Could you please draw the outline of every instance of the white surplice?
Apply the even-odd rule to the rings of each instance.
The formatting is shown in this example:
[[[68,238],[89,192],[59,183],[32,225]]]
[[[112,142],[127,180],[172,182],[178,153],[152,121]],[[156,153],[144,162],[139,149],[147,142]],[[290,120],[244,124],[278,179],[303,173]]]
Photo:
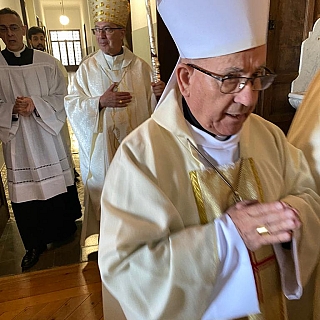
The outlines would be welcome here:
[[[46,53],[34,50],[33,64],[18,66],[9,66],[3,56],[0,53],[0,139],[2,143],[4,156],[7,169],[9,194],[11,201],[18,203],[33,200],[45,200],[67,191],[67,187],[74,184],[71,155],[66,141],[65,132],[61,129],[65,126],[66,116],[63,100],[66,93],[66,87],[64,78],[54,57]],[[36,112],[27,117],[19,116],[17,121],[12,121],[12,112],[15,101],[18,96],[31,97],[36,108]]]

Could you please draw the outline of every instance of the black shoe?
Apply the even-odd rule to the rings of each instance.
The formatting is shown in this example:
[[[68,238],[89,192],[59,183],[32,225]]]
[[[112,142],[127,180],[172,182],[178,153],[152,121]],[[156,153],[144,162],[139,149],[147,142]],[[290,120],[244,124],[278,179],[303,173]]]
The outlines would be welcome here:
[[[74,169],[74,183],[76,183],[80,181],[79,177],[80,177],[79,173],[77,172],[75,168]]]
[[[38,262],[40,256],[46,249],[47,248],[46,245],[44,245],[39,248],[35,248],[27,250],[25,255],[23,258],[21,263],[22,271],[24,271],[31,268],[32,267]]]
[[[74,176],[77,178],[80,176],[78,172],[77,172],[75,168],[74,169]]]

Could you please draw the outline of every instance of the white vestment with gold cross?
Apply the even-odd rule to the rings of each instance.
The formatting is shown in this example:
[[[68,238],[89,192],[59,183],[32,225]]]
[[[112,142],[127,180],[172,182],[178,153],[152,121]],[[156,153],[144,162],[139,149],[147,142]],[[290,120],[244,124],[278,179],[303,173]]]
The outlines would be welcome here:
[[[90,235],[99,233],[100,207],[100,198],[106,172],[117,149],[123,138],[144,121],[149,118],[156,104],[156,99],[152,91],[151,84],[152,74],[150,66],[144,61],[135,55],[127,48],[123,46],[123,54],[113,57],[106,55],[100,50],[95,54],[84,61],[76,72],[70,94],[65,99],[65,107],[68,118],[79,144],[80,168],[85,190],[85,199],[84,203],[85,209],[81,243],[84,244],[85,239]],[[125,108],[104,108],[99,111],[99,100],[101,96],[113,83],[118,83],[118,91],[130,92],[132,100]]]

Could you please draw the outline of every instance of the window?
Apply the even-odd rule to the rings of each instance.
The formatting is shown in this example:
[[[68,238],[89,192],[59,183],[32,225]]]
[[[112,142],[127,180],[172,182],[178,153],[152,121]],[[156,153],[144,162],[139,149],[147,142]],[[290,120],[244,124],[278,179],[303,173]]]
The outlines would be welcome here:
[[[75,71],[80,63],[82,59],[82,54],[80,36],[80,30],[50,30],[50,40],[52,49],[52,53],[54,57],[60,60],[65,67],[66,67],[67,71]]]

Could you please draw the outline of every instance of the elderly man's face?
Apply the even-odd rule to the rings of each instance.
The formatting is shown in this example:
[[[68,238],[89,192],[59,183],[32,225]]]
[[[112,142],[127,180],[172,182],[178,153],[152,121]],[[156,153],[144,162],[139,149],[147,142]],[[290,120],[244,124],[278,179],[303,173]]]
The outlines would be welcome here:
[[[113,56],[119,54],[121,50],[125,34],[125,30],[123,29],[111,29],[114,28],[120,28],[116,24],[108,22],[98,22],[95,24],[95,28],[99,28],[101,29],[107,27],[111,28],[108,32],[104,31],[96,32],[95,34],[99,47],[105,54]]]
[[[36,34],[32,35],[30,41],[29,39],[30,45],[31,45],[33,49],[35,49],[43,51],[45,50],[45,36],[41,33]]]
[[[238,93],[224,94],[220,92],[221,82],[207,75],[184,64],[180,64],[177,70],[178,82],[181,91],[184,96],[193,115],[206,130],[214,134],[225,136],[235,134],[240,131],[244,122],[254,109],[258,99],[258,91],[252,91],[251,81]],[[252,49],[224,56],[213,58],[194,60],[193,63],[202,68],[223,76],[228,75],[250,77],[258,72],[265,63],[266,53],[266,46],[261,46]]]
[[[6,48],[14,52],[20,51],[23,47],[24,46],[23,41],[23,35],[24,37],[26,31],[26,27],[22,25],[21,21],[16,15],[12,14],[3,14],[5,15],[0,15],[0,29],[3,29],[3,31],[0,31],[0,36],[3,41],[6,45]]]

